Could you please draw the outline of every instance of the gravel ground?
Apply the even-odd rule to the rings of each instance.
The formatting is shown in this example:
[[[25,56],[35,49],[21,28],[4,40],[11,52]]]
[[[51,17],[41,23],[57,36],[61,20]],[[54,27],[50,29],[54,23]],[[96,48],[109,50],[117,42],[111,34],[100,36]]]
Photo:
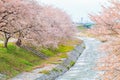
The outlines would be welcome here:
[[[48,66],[41,68],[36,69],[30,72],[24,72],[15,77],[11,79],[8,80],[34,80],[39,77],[43,75],[44,74],[40,73],[41,71],[46,70],[50,70],[57,66],[58,65],[48,65]]]

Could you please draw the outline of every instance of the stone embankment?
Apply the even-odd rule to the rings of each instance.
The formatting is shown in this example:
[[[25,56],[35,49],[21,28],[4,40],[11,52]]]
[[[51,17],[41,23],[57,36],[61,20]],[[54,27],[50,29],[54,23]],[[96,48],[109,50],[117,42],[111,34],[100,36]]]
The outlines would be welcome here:
[[[77,47],[72,51],[69,53],[68,58],[67,57],[64,61],[63,59],[63,62],[50,71],[49,74],[45,74],[34,80],[54,80],[59,76],[63,74],[69,70],[76,62],[79,57],[83,51],[85,47],[84,43],[80,44],[82,45],[75,46]]]

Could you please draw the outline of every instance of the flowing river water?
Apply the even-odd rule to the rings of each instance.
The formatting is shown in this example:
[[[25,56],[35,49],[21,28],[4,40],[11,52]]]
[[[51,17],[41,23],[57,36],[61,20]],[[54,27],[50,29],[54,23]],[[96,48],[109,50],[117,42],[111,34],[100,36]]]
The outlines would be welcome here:
[[[101,57],[105,56],[105,53],[99,50],[99,46],[103,43],[101,42],[100,41],[93,38],[81,37],[79,38],[82,39],[84,42],[86,46],[86,48],[79,58],[74,66],[68,71],[62,75],[57,78],[56,80],[102,80],[100,75],[104,73],[104,71],[102,71],[95,69],[98,63],[98,61]],[[101,64],[103,63],[99,63],[100,64],[99,66],[103,65]]]

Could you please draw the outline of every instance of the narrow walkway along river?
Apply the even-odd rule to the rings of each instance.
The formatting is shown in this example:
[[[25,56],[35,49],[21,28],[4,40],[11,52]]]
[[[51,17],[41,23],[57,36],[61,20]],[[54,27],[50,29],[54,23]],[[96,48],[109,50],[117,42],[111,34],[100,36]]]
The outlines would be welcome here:
[[[83,38],[79,38],[83,40],[86,46],[86,48],[79,58],[75,65],[68,71],[64,74],[56,79],[57,80],[101,80],[100,78],[100,74],[103,74],[104,72],[105,71],[100,71],[95,69],[98,63],[97,60],[103,56],[107,55],[103,52],[99,51],[98,47],[102,44],[101,42],[93,38],[89,38],[81,37]]]

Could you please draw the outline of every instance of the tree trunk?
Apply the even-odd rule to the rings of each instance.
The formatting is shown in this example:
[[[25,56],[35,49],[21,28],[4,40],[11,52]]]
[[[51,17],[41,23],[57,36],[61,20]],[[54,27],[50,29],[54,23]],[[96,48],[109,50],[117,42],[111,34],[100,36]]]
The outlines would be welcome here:
[[[5,38],[4,45],[5,48],[9,47],[8,46],[8,42],[9,38]]]
[[[21,46],[21,39],[18,39],[16,43],[17,46]]]
[[[4,33],[5,35],[4,46],[6,48],[8,48],[8,42],[10,38],[10,35],[6,33]]]
[[[22,43],[21,39],[22,35],[22,32],[19,32],[19,36],[17,41],[16,44],[16,45],[20,47]]]

